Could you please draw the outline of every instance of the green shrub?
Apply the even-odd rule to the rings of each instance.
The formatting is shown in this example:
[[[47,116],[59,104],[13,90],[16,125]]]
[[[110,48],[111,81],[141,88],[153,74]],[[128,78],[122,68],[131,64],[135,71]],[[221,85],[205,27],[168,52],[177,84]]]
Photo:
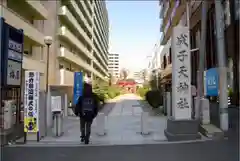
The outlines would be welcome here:
[[[142,97],[145,97],[146,93],[150,90],[149,89],[148,87],[139,87],[137,90],[137,94]]]
[[[158,108],[158,107],[163,105],[163,98],[162,94],[160,90],[152,90],[147,92],[145,97],[148,103],[154,108]]]
[[[121,89],[116,86],[109,86],[107,91],[108,93],[109,98],[115,98],[115,97],[120,95],[121,93]]]
[[[94,85],[93,84],[93,89],[94,93],[95,93],[101,98],[103,98],[103,100],[111,99],[121,94],[121,89],[116,86],[108,86],[110,85],[106,82],[100,81],[96,81]]]

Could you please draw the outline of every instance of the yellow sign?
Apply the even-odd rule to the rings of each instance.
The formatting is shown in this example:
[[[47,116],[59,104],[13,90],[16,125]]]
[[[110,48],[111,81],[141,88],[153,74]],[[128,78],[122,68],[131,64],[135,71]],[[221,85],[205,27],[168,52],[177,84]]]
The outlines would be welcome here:
[[[28,118],[25,118],[24,121],[24,132],[38,132],[37,121],[37,119],[32,117]]]

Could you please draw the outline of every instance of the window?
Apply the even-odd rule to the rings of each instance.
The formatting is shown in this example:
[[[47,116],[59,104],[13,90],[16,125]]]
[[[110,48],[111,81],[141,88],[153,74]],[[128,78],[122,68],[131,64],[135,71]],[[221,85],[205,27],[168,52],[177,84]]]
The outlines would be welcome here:
[[[63,69],[64,67],[64,65],[60,64],[59,65],[59,69]]]
[[[32,56],[33,50],[33,46],[28,44],[24,45],[24,54],[31,56]]]
[[[172,51],[170,46],[169,51],[169,64],[173,63],[172,62]]]
[[[165,69],[167,65],[166,55],[164,55],[163,60],[163,68]]]
[[[33,15],[29,21],[33,26],[34,24],[34,18]]]
[[[44,56],[43,47],[40,47],[40,60],[44,60]]]

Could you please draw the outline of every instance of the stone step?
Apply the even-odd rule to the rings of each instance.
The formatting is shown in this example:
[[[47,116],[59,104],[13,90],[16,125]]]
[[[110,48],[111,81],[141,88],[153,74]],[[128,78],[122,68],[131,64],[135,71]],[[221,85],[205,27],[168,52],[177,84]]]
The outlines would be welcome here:
[[[205,136],[212,139],[220,139],[224,138],[224,132],[220,129],[214,125],[212,124],[206,124],[204,125],[200,125],[200,132]]]

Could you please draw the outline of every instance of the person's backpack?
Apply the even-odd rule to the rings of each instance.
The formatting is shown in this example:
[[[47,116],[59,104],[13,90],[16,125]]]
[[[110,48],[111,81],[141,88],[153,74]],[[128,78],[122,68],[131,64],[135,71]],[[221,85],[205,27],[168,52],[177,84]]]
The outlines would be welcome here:
[[[82,110],[83,114],[91,114],[89,113],[93,114],[94,113],[95,103],[93,98],[87,97],[88,98],[83,98],[82,103]]]

